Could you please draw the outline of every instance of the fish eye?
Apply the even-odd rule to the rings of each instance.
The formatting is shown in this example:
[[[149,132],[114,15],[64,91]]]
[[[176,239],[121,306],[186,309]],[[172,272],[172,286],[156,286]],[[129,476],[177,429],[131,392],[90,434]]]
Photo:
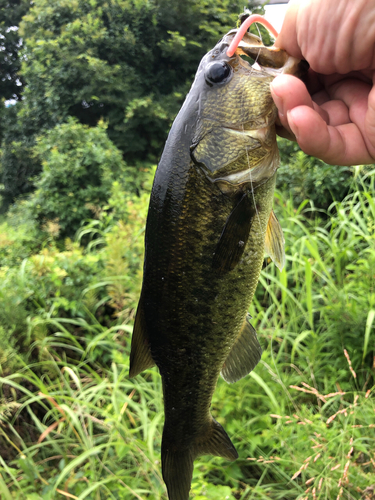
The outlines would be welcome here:
[[[230,65],[223,61],[216,61],[208,66],[205,72],[205,76],[206,82],[210,85],[223,82],[230,74],[231,70]]]

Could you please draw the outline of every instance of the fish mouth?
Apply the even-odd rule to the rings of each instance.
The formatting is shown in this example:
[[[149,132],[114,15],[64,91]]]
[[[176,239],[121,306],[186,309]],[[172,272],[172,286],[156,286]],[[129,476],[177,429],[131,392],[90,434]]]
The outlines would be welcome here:
[[[245,33],[236,50],[235,53],[238,56],[244,55],[254,59],[262,71],[270,75],[276,76],[282,74],[290,74],[302,79],[306,76],[309,68],[307,61],[298,59],[289,55],[285,50],[273,47],[264,46],[260,38],[250,33]],[[238,30],[235,29],[228,32],[225,38],[228,43],[232,41]]]

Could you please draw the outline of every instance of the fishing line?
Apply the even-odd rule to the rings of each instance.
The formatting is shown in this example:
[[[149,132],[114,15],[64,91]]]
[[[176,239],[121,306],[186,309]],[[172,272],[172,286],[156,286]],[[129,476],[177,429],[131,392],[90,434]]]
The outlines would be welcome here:
[[[247,164],[248,162],[249,172],[249,177],[251,188],[251,194],[253,201],[255,210],[258,220],[259,228],[261,232],[261,222],[259,212],[257,208],[256,203],[252,178],[252,173],[250,163],[248,150],[246,148]],[[257,55],[252,66],[251,67],[251,75],[254,70],[253,65],[258,63],[257,62],[260,54],[260,47],[257,54]],[[260,39],[262,40],[261,34],[258,25],[256,25]],[[242,123],[242,128],[244,132],[244,127]],[[242,100],[242,102],[242,108],[244,105]]]
[[[261,40],[261,41],[263,44],[264,45],[262,38],[262,37],[259,26],[257,25],[260,23],[256,23],[256,27],[258,32],[259,37]],[[260,52],[260,48],[258,54],[258,56]]]
[[[257,208],[256,203],[253,184],[252,177],[251,167],[250,162],[248,149],[245,147],[247,163],[248,164],[249,176],[250,183],[251,189],[251,194],[253,201],[254,207],[258,221],[259,227],[261,231],[261,222],[259,212]],[[242,109],[244,109],[244,90],[243,92],[241,102]],[[244,125],[242,122],[242,130],[244,134],[245,132]],[[251,71],[252,73],[253,69],[251,66]]]
[[[261,221],[258,209],[257,209],[255,197],[253,184],[252,180],[252,176],[250,164],[249,156],[247,148],[245,148],[246,152],[247,161],[249,169],[249,176],[251,187],[251,194],[253,201],[256,214],[257,217],[260,230],[261,232]],[[242,126],[244,132],[244,128],[242,124]]]
[[[255,22],[259,23],[263,25],[277,38],[278,34],[272,25],[265,19],[259,15],[251,15],[244,21],[238,30],[227,51],[227,56],[232,57],[238,46],[240,42],[250,26]],[[246,152],[247,161],[249,169],[249,177],[251,188],[251,193],[254,205],[258,220],[260,231],[261,229],[261,222],[259,212],[257,208],[255,199],[249,155],[247,148],[245,148]],[[257,63],[260,53],[260,47],[256,58],[253,64]],[[258,25],[257,27],[259,36],[262,41],[262,37]],[[242,96],[241,103],[243,109],[245,103],[243,102],[244,96]],[[242,123],[242,130],[244,133],[244,126]],[[253,68],[251,65],[251,75]],[[265,235],[266,228],[264,233]]]

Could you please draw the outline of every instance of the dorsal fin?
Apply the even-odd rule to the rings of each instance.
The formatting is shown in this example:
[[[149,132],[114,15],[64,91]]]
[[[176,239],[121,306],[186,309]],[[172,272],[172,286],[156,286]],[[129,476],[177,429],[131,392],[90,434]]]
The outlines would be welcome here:
[[[220,272],[225,272],[233,270],[238,263],[242,256],[248,240],[255,211],[253,204],[248,195],[244,194],[239,202],[231,212],[226,222],[215,250],[212,267]]]
[[[134,326],[131,344],[130,363],[129,376],[134,377],[146,369],[156,365],[152,358],[148,341],[144,316],[144,312],[142,296],[141,297],[138,306]]]
[[[279,223],[273,210],[272,209],[269,219],[266,231],[265,244],[265,250],[271,258],[280,271],[282,270],[285,264],[285,241],[282,229]]]
[[[261,357],[262,351],[261,347],[257,338],[256,332],[249,320],[251,316],[247,315],[244,321],[243,326],[234,344],[225,361],[221,371],[221,375],[227,382],[232,383],[237,381],[245,376],[252,371],[259,361]]]

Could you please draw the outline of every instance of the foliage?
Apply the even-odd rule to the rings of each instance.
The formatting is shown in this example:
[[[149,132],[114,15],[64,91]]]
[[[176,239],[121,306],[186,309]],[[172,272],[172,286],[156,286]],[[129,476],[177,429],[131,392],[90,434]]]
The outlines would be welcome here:
[[[285,233],[287,265],[281,274],[267,259],[250,312],[264,350],[262,361],[250,376],[230,386],[220,379],[212,404],[212,414],[226,428],[241,456],[234,464],[215,457],[201,457],[194,468],[192,498],[304,500],[371,497],[370,485],[375,484],[374,428],[375,280],[375,207],[372,193],[375,187],[375,173],[362,169],[352,192],[343,201],[332,204],[323,219],[307,201],[295,208],[292,200],[277,194],[275,209]],[[78,237],[87,239],[87,251],[75,245],[61,252],[50,243],[45,249],[6,270],[1,301],[3,311],[15,309],[14,295],[21,297],[18,308],[25,315],[21,319],[29,335],[22,348],[4,343],[9,336],[9,324],[1,317],[0,350],[3,368],[0,437],[1,456],[0,463],[0,490],[5,499],[53,498],[58,494],[80,498],[123,498],[154,499],[167,498],[160,468],[160,448],[162,425],[162,394],[160,377],[155,368],[132,380],[128,379],[130,333],[141,277],[142,240],[148,197],[126,194],[120,183],[114,182],[109,203],[98,219],[84,225]],[[32,290],[30,297],[21,294]]]
[[[218,407],[222,409],[222,398],[230,396],[231,408],[218,411],[219,422],[227,421],[232,428],[230,434],[237,436],[240,459],[237,472],[232,473],[232,477],[240,477],[240,481],[246,486],[240,498],[261,499],[265,498],[299,500],[343,498],[365,498],[361,496],[375,480],[375,463],[373,459],[373,444],[375,439],[373,386],[357,389],[357,380],[352,377],[343,352],[340,357],[342,369],[351,388],[346,393],[334,385],[323,394],[315,387],[324,385],[319,379],[311,380],[315,372],[301,371],[300,361],[295,365],[283,365],[267,352],[259,368],[247,383],[242,380],[237,388],[220,384],[217,393]],[[217,466],[217,461],[212,459],[213,471]],[[224,412],[226,417],[219,417]]]
[[[354,170],[350,167],[331,166],[318,159],[307,155],[299,149],[298,145],[283,139],[278,138],[278,144],[280,152],[281,162],[281,166],[278,172],[277,184],[280,189],[285,192],[289,192],[293,199],[296,206],[299,206],[304,200],[308,199],[312,201],[316,207],[327,210],[333,201],[342,201],[348,193],[352,185]]]
[[[19,23],[30,7],[31,0],[1,0],[0,3],[0,98],[10,99],[14,98],[20,100],[22,91],[23,80],[19,73],[21,62],[20,64],[19,52],[22,42],[18,30]]]
[[[33,188],[31,179],[40,171],[40,166],[30,154],[36,136],[66,121],[69,116],[76,117],[80,123],[95,127],[100,120],[105,120],[109,137],[122,152],[127,164],[141,168],[140,162],[155,163],[161,153],[169,128],[189,89],[201,57],[216,44],[223,34],[235,25],[236,16],[244,6],[239,0],[215,0],[175,2],[171,0],[97,0],[89,2],[82,0],[71,2],[64,0],[35,0],[20,26],[23,43],[21,76],[27,82],[21,106],[16,106],[16,119],[12,114],[11,129],[5,124],[3,141],[4,153],[0,172],[5,186],[3,211],[7,210],[17,196],[30,192]]]
[[[123,196],[123,200],[127,198],[126,205],[122,220],[115,224],[107,234],[105,240],[106,245],[103,251],[103,258],[105,262],[105,272],[107,276],[107,292],[110,298],[108,303],[115,311],[116,316],[127,321],[134,316],[136,305],[139,297],[143,266],[144,242],[144,232],[149,194],[145,193],[139,198]],[[119,194],[118,184],[114,184],[114,196]],[[110,202],[114,203],[112,198]]]
[[[93,291],[106,287],[106,305],[112,308],[114,317],[126,322],[134,318],[137,303],[140,291],[144,250],[144,231],[148,206],[149,192],[143,192],[140,197],[125,192],[121,187],[120,183],[115,181],[112,188],[112,195],[109,200],[107,209],[102,212],[99,220],[92,220],[82,226],[77,235],[78,241],[86,241],[88,253],[99,251],[104,264],[101,281],[91,287],[88,291]]]
[[[73,119],[69,119],[67,123],[60,125],[49,131],[45,135],[38,138],[34,151],[35,156],[39,159],[43,167],[42,173],[35,182],[36,191],[32,193],[25,205],[32,215],[47,232],[55,231],[60,237],[73,236],[84,219],[99,212],[107,202],[112,183],[117,178],[121,179],[125,177],[125,164],[119,151],[108,138],[105,131],[105,125],[101,121],[97,127],[92,128],[79,124]]]
[[[290,310],[287,327],[291,331],[298,332],[309,331],[303,337],[303,346],[308,342],[314,355],[313,362],[318,358],[327,361],[321,365],[323,370],[329,377],[340,381],[340,372],[336,363],[340,356],[340,350],[346,347],[357,365],[362,363],[367,318],[374,305],[374,277],[370,270],[374,262],[374,234],[375,206],[371,194],[374,188],[374,170],[371,175],[363,174],[364,183],[370,182],[369,191],[354,191],[341,202],[335,202],[325,216],[326,220],[317,218],[309,222],[300,216],[304,213],[309,214],[312,210],[305,201],[296,211],[290,199],[285,208],[280,202],[280,221],[285,233],[288,265],[279,278],[274,272],[274,268],[265,269],[261,280],[272,298],[274,313],[274,327],[278,324],[279,313],[283,316],[286,309]],[[281,286],[281,295],[279,299],[277,289],[272,291],[271,282]],[[322,344],[321,339],[329,330],[332,339],[329,335],[326,342]],[[293,289],[293,295],[289,294],[289,289]],[[368,362],[372,365],[372,357]],[[264,320],[269,321],[268,315]]]
[[[46,238],[43,238],[36,226],[35,221],[30,218],[19,223],[16,217],[11,216],[0,222],[0,269],[5,267],[10,268],[21,264],[24,259],[37,252],[46,242]]]
[[[129,344],[124,347],[116,340],[121,329],[107,329],[98,334],[81,353],[85,363],[77,363],[65,356],[59,360],[53,349],[65,339],[51,338],[47,345],[48,359],[37,370],[48,374],[41,378],[28,368],[2,379],[4,390],[9,393],[11,388],[18,393],[17,402],[3,399],[3,422],[16,456],[10,464],[2,460],[1,468],[7,490],[14,498],[23,499],[32,494],[44,499],[54,498],[57,493],[83,498],[143,498],[155,499],[166,498],[165,487],[161,479],[160,460],[162,393],[159,375],[153,369],[134,380],[127,379]],[[277,377],[264,362],[258,377],[239,383],[236,388],[221,382],[213,402],[214,414],[233,436],[240,453],[239,461],[226,465],[222,460],[204,457],[198,460],[194,472],[192,491],[193,498],[290,499],[314,498],[329,499],[345,493],[357,499],[375,479],[375,468],[372,462],[375,433],[372,416],[375,408],[370,392],[339,393],[324,396],[317,391],[318,398],[328,398],[319,406],[307,398],[309,392],[285,390],[285,397],[272,400],[261,392],[265,389],[271,393],[292,378],[304,383],[297,371]],[[99,365],[89,368],[90,350],[100,347],[113,348],[113,363],[105,370]],[[27,418],[27,411],[32,415],[38,441],[30,446],[16,430],[15,423]],[[26,388],[28,383],[36,387],[35,395]],[[226,417],[221,416],[216,408],[226,409]],[[254,405],[255,396],[261,404],[260,411]],[[18,481],[19,471],[24,472]],[[274,413],[276,407],[281,414]]]
[[[77,325],[74,321],[94,321],[95,325],[126,321],[133,317],[140,290],[143,252],[143,238],[148,196],[145,192],[140,198],[133,194],[125,192],[122,184],[116,181],[113,185],[107,208],[98,214],[98,218],[82,226],[77,237],[80,242],[86,241],[87,250],[67,239],[63,245],[59,238],[60,228],[59,223],[51,221],[40,231],[31,219],[22,225],[19,221],[20,213],[13,214],[9,221],[0,224],[0,302],[2,306],[0,313],[0,323],[4,329],[0,331],[0,362],[5,371],[19,364],[19,354],[26,361],[31,342],[45,340],[54,328],[56,318],[65,318],[64,332],[74,332]]]
[[[108,120],[108,135],[125,155],[128,162],[149,159],[153,161],[159,156],[170,124],[180,107],[191,83],[201,58],[233,24],[233,20],[243,6],[242,2],[226,0],[198,2],[194,0],[179,2],[168,0],[121,0],[109,2],[105,0],[67,2],[63,0],[36,0],[27,16],[22,20],[21,31],[25,41],[25,62],[21,71],[28,84],[25,96],[29,111],[42,127],[49,127],[64,120],[69,114],[77,117],[81,122],[94,126],[100,118]]]
[[[11,267],[5,266],[0,269],[0,302],[2,306],[0,310],[0,355],[2,371],[7,371],[20,364],[19,356],[26,361],[32,343],[37,340],[41,341],[47,336],[55,317],[85,317],[90,314],[90,296],[82,300],[82,291],[90,285],[95,276],[100,275],[102,267],[100,255],[84,255],[81,248],[77,245],[68,242],[65,251],[60,251],[53,246],[46,247],[39,252],[22,261],[20,265]]]
[[[41,163],[32,152],[35,145],[35,135],[37,131],[33,126],[33,122],[28,122],[21,119],[22,113],[24,106],[22,102],[18,102],[16,105],[8,108],[2,108],[1,112],[3,137],[2,142],[0,172],[2,187],[0,191],[1,200],[0,211],[5,213],[18,196],[24,196],[34,190],[33,177],[39,173],[41,169]]]

